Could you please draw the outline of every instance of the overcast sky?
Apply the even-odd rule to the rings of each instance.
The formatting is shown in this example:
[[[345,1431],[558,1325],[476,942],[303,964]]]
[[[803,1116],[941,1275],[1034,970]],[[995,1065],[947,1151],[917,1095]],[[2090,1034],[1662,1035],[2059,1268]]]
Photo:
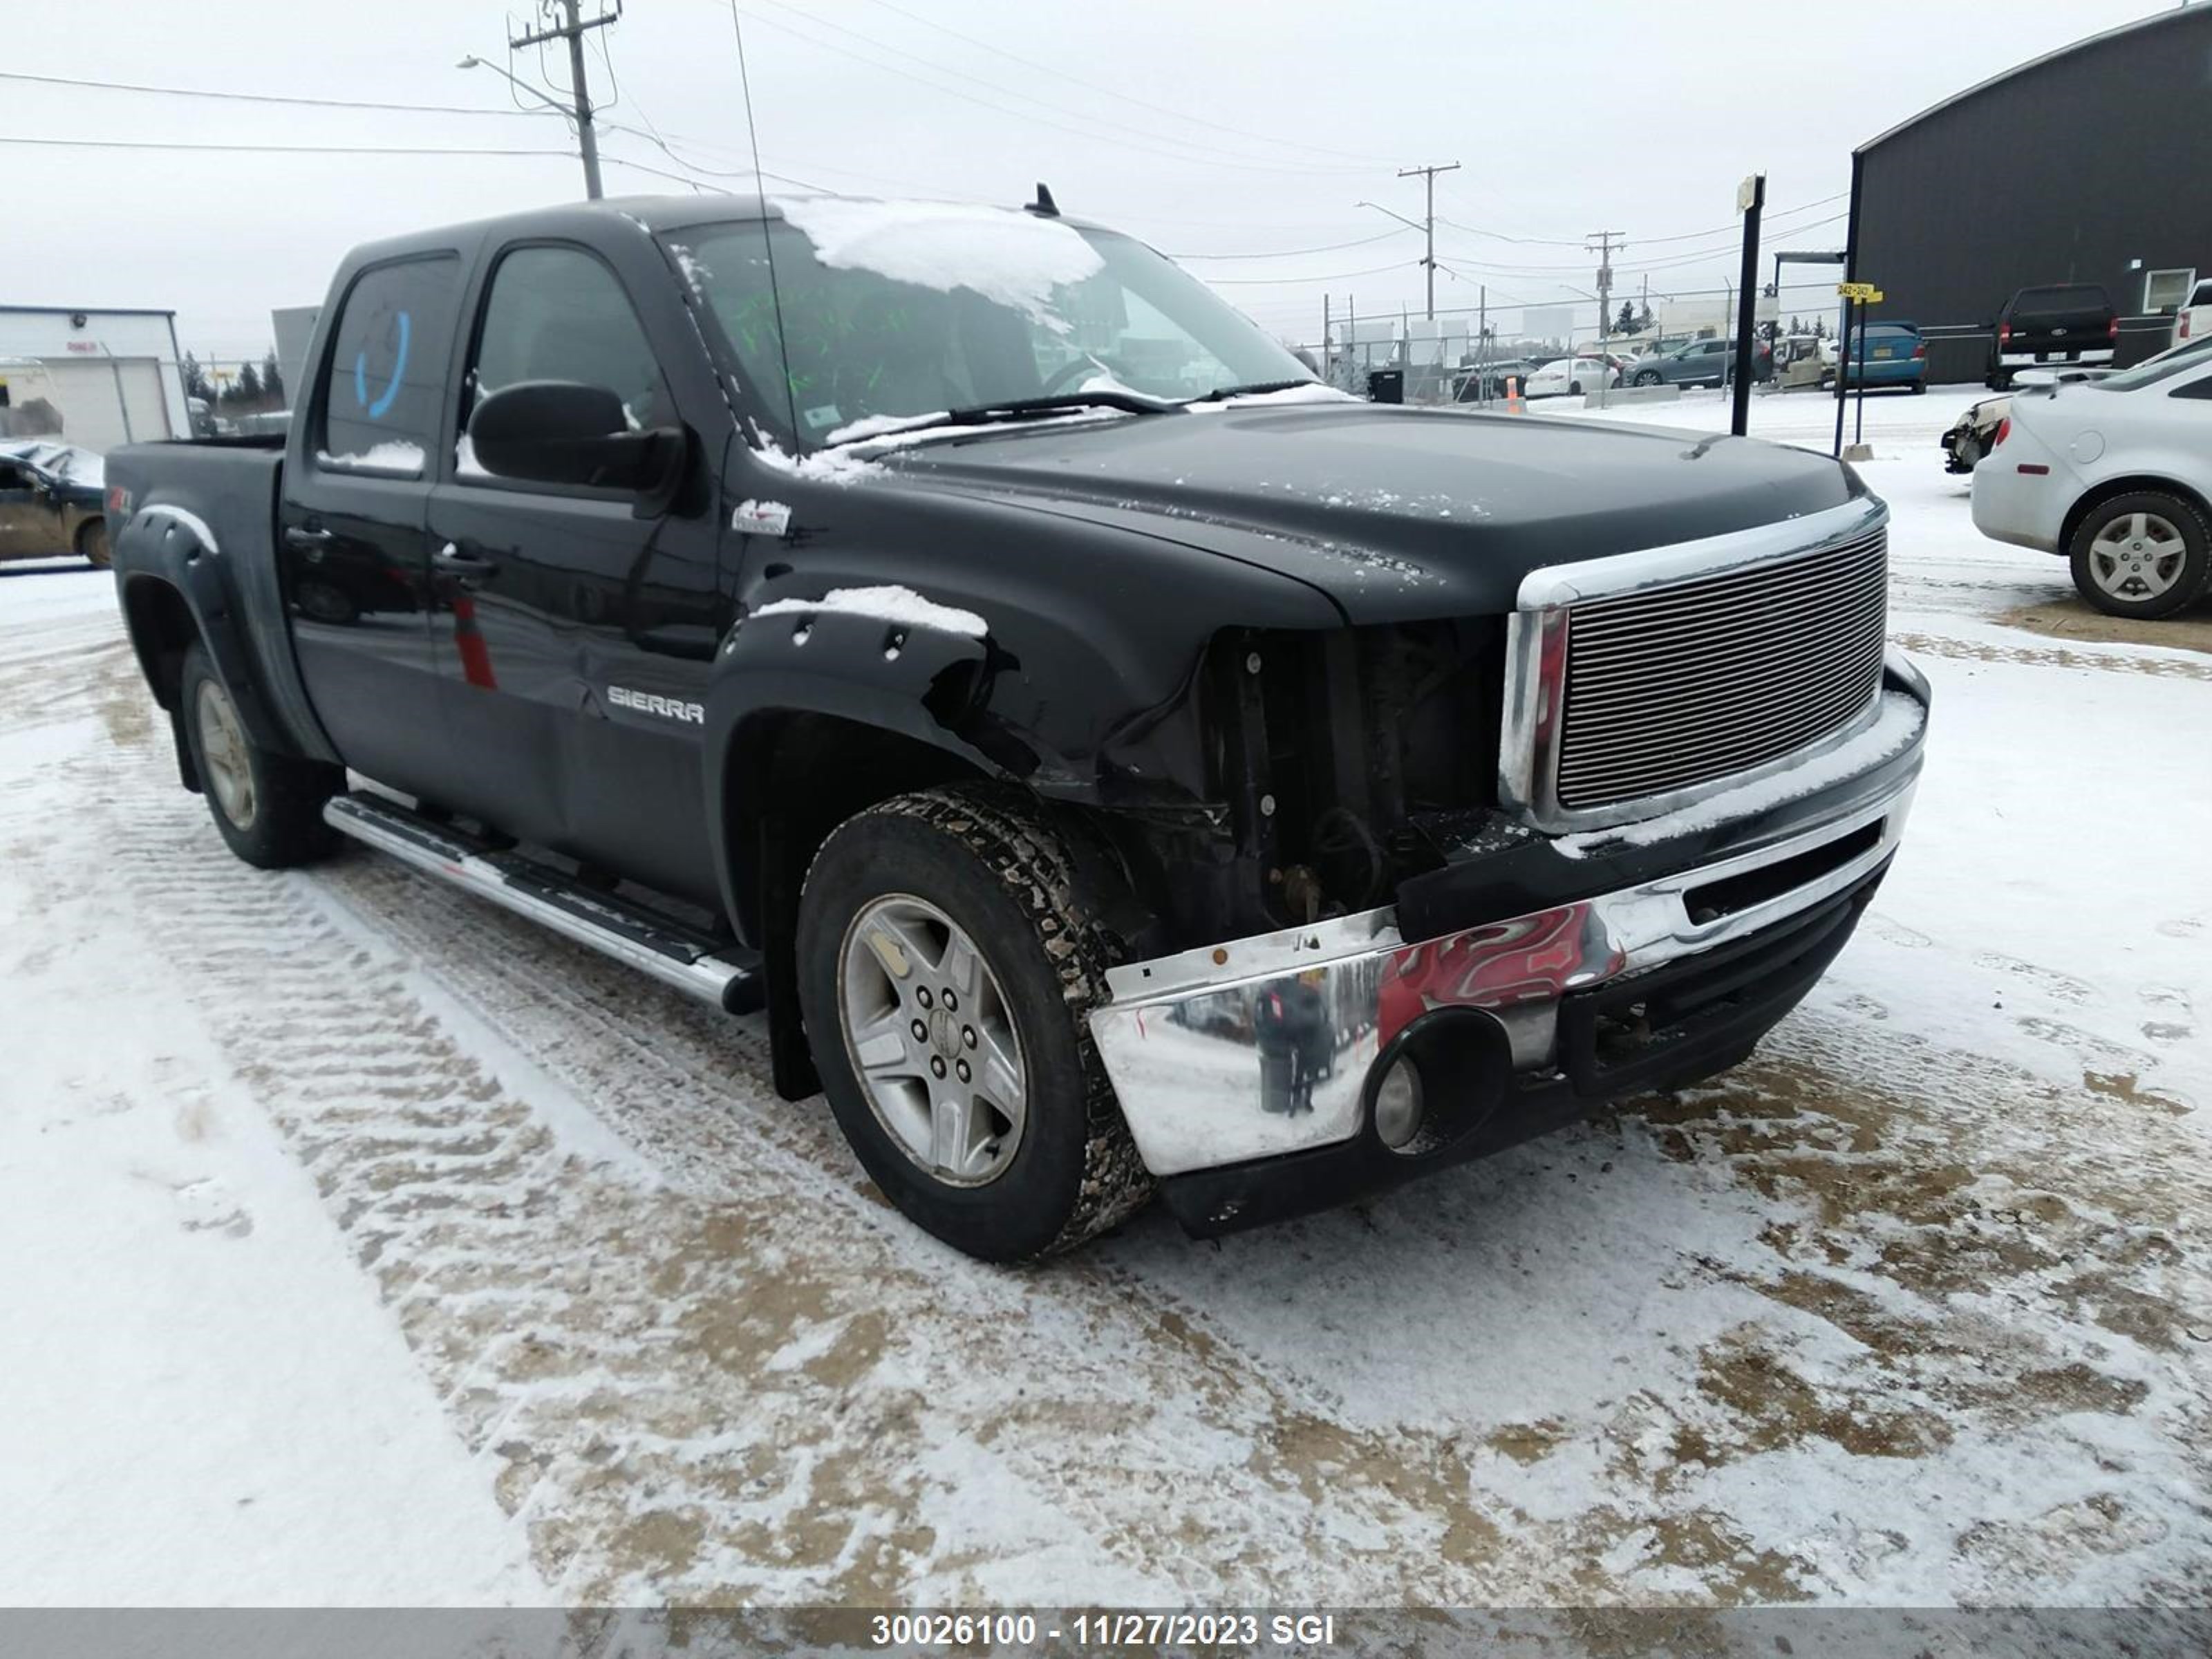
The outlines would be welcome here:
[[[1850,7],[1564,0],[1514,4],[1200,0],[740,0],[765,169],[834,191],[1021,203],[1043,178],[1064,209],[1130,229],[1176,255],[1261,255],[1189,261],[1266,326],[1300,339],[1317,337],[1324,292],[1365,313],[1421,307],[1420,239],[1360,200],[1421,216],[1420,180],[1394,177],[1397,167],[1460,161],[1437,187],[1438,308],[1472,305],[1486,281],[1493,306],[1565,300],[1592,279],[1581,238],[1601,228],[1625,233],[1615,294],[1679,292],[1733,279],[1733,192],[1746,172],[1769,173],[1770,247],[1840,246],[1851,147],[1936,101],[2037,54],[2160,9],[2137,0],[2017,0],[1958,5],[1869,0]],[[12,163],[0,302],[173,307],[182,343],[204,357],[261,354],[271,307],[319,301],[334,262],[355,241],[581,194],[570,136],[558,116],[516,114],[505,81],[454,64],[472,52],[561,91],[566,60],[506,49],[509,25],[533,21],[535,0],[509,13],[486,0],[227,0],[219,7],[115,0],[32,8],[17,3],[0,70],[258,94],[460,106],[496,115],[310,108],[0,82],[6,137],[158,143],[345,145],[563,151],[562,155],[310,155],[2,145]],[[620,23],[598,34],[588,68],[616,131],[604,136],[609,194],[689,190],[623,161],[748,189],[744,116],[727,0],[629,0]]]

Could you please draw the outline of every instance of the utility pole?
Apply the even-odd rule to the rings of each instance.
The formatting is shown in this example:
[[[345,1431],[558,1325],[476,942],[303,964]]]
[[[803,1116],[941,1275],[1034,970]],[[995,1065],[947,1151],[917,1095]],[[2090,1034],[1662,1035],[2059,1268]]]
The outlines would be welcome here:
[[[566,40],[571,66],[574,118],[577,124],[587,198],[596,201],[603,198],[599,153],[587,85],[583,37],[586,30],[609,26],[619,19],[619,3],[615,12],[587,20],[580,18],[580,0],[555,0],[566,20],[510,41],[510,48],[519,50],[556,39]]]
[[[1610,256],[1618,240],[1624,248],[1623,233],[1614,231],[1590,233],[1586,243],[1586,251],[1599,252],[1601,258],[1595,284],[1598,304],[1598,337],[1601,356],[1609,333],[1609,302],[1612,283]]]
[[[1455,161],[1452,163],[1399,169],[1398,177],[1424,176],[1425,187],[1425,210],[1423,227],[1426,239],[1426,247],[1423,263],[1426,271],[1426,318],[1434,321],[1434,280],[1436,267],[1433,246],[1433,228],[1435,219],[1433,206],[1435,175],[1441,172],[1457,170],[1462,164]]]

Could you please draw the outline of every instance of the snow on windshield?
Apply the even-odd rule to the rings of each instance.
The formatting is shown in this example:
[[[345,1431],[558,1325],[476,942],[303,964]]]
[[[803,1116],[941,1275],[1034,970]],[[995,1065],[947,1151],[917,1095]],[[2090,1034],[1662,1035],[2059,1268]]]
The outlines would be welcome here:
[[[1061,331],[1066,326],[1051,308],[1052,289],[1091,276],[1104,266],[1099,252],[1073,228],[1050,219],[1020,211],[945,204],[812,197],[776,199],[784,218],[808,238],[824,267],[860,270],[945,293],[963,286]]]

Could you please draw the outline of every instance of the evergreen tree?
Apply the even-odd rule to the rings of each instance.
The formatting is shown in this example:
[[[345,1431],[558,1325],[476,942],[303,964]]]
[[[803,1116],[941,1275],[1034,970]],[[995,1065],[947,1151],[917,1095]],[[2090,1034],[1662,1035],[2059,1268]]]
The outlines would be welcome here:
[[[1634,302],[1624,300],[1613,326],[1613,332],[1624,335],[1630,335],[1638,331],[1638,327]]]
[[[264,392],[274,407],[282,408],[285,404],[286,391],[276,351],[271,348],[266,355],[261,370],[261,381]]]
[[[181,373],[186,395],[213,401],[215,394],[204,368],[193,353],[187,351],[183,361]]]
[[[259,374],[254,364],[249,361],[241,365],[237,380],[237,401],[241,404],[258,403],[262,390]]]

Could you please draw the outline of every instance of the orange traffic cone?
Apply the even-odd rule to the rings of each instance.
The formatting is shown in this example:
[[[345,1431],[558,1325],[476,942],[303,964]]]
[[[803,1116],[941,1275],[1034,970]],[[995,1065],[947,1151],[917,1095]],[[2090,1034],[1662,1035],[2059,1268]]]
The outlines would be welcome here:
[[[1525,401],[1521,394],[1517,376],[1507,376],[1504,407],[1506,413],[1526,414]]]

